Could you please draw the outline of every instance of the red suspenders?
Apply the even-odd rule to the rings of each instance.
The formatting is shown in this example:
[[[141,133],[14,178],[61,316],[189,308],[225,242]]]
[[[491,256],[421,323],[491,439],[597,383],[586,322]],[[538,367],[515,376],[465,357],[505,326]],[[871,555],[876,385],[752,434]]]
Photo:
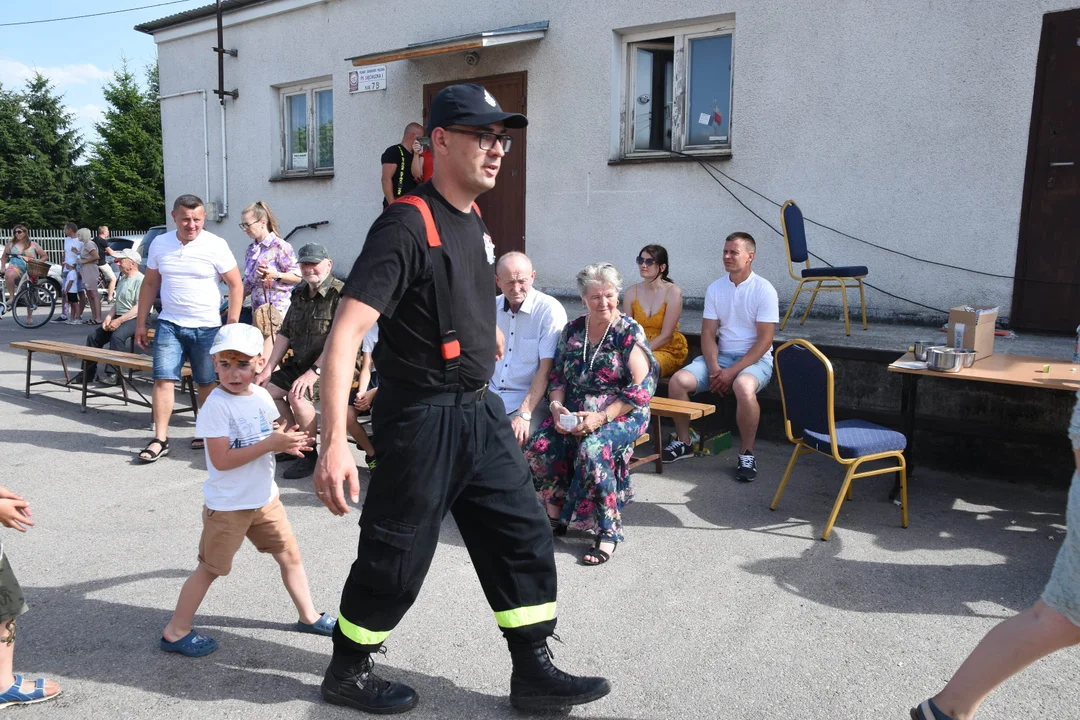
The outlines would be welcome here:
[[[404,195],[393,202],[410,204],[419,211],[424,222],[426,238],[433,269],[433,276],[436,293],[436,313],[438,320],[442,356],[445,363],[446,385],[459,385],[460,353],[460,345],[454,329],[451,298],[447,273],[445,256],[439,233],[428,203],[421,197],[414,195]],[[471,208],[480,216],[480,210],[474,202]]]

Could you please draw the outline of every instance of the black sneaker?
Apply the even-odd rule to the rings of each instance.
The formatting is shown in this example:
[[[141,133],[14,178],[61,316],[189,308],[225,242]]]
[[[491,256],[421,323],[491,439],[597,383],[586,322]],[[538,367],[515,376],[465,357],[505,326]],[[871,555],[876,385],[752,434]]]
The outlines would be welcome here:
[[[321,687],[321,695],[327,703],[349,707],[373,714],[393,714],[409,711],[418,704],[418,694],[410,687],[401,683],[386,681],[373,673],[373,662],[369,656],[365,656],[355,667],[336,671],[333,662],[326,672]]]
[[[303,457],[290,464],[283,474],[283,478],[288,479],[298,479],[307,477],[313,475],[317,463],[318,455],[314,452],[305,452]]]
[[[69,379],[66,384],[73,385],[77,385],[81,386],[83,382],[83,372],[80,371]]]
[[[691,447],[676,438],[663,448],[662,457],[662,462],[666,464],[693,457],[693,452]]]
[[[737,480],[745,482],[751,482],[756,478],[757,472],[756,461],[755,457],[751,451],[748,450],[738,456],[738,463],[736,469],[735,476]]]
[[[277,463],[281,463],[293,461],[299,459],[298,456],[291,453],[282,452],[275,455],[275,459]]]

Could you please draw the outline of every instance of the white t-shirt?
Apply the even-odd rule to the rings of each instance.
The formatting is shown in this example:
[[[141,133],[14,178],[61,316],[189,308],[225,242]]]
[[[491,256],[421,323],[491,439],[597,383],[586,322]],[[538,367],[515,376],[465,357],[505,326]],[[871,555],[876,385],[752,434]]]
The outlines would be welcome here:
[[[159,318],[183,327],[216,327],[221,325],[220,313],[221,295],[218,283],[220,276],[237,267],[235,257],[224,239],[205,230],[185,245],[178,239],[175,230],[156,238],[151,245],[146,267],[159,271],[162,279],[160,292],[162,308]]]
[[[530,387],[542,360],[553,358],[563,329],[567,322],[567,315],[561,303],[551,296],[534,289],[530,290],[516,313],[512,312],[509,303],[502,294],[495,298],[498,328],[502,331],[505,341],[504,357],[497,362],[491,382],[491,388],[503,401],[507,411],[511,413],[519,409]]]
[[[378,341],[379,334],[378,325],[374,323],[371,328],[362,340],[361,351],[363,353],[369,353],[373,352],[374,348]]]
[[[273,432],[273,422],[281,415],[268,392],[264,387],[252,385],[250,396],[233,395],[219,387],[212,391],[200,411],[196,423],[196,436],[206,438],[229,437],[230,448],[246,447],[262,441]],[[247,510],[263,507],[279,494],[279,489],[274,479],[276,466],[274,454],[269,452],[235,469],[222,471],[214,468],[207,443],[205,451],[208,477],[203,486],[205,504],[208,509],[219,511]]]
[[[770,282],[752,271],[747,279],[737,286],[725,275],[711,284],[706,291],[703,319],[718,320],[717,342],[720,352],[733,354],[740,357],[748,351],[758,339],[756,323],[779,323],[778,294]],[[762,358],[772,364],[772,351],[770,347]]]

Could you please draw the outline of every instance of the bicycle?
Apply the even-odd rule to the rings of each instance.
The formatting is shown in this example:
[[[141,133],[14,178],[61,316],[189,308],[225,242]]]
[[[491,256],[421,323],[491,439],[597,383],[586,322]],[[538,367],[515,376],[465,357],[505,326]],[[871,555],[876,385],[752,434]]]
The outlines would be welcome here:
[[[38,260],[26,259],[27,271],[22,274],[15,288],[9,304],[4,303],[2,288],[0,291],[0,319],[6,312],[10,311],[14,320],[23,328],[33,329],[43,326],[51,319],[55,312],[58,294],[54,281],[48,278],[49,264]],[[19,311],[20,306],[25,308],[25,315]]]

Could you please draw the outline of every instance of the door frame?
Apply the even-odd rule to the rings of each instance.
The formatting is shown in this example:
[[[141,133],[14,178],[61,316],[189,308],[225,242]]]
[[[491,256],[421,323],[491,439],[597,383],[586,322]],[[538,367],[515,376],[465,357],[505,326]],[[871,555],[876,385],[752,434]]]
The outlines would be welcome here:
[[[1016,327],[1016,319],[1020,317],[1022,326],[1025,280],[1028,271],[1027,264],[1028,255],[1025,251],[1031,231],[1030,224],[1035,196],[1034,182],[1037,168],[1037,153],[1040,129],[1042,121],[1043,95],[1045,88],[1052,35],[1053,16],[1080,11],[1076,10],[1066,10],[1061,12],[1045,13],[1042,17],[1042,24],[1032,101],[1032,108],[1019,225],[1016,261],[1014,271],[1012,301],[1010,313],[1010,325]]]

